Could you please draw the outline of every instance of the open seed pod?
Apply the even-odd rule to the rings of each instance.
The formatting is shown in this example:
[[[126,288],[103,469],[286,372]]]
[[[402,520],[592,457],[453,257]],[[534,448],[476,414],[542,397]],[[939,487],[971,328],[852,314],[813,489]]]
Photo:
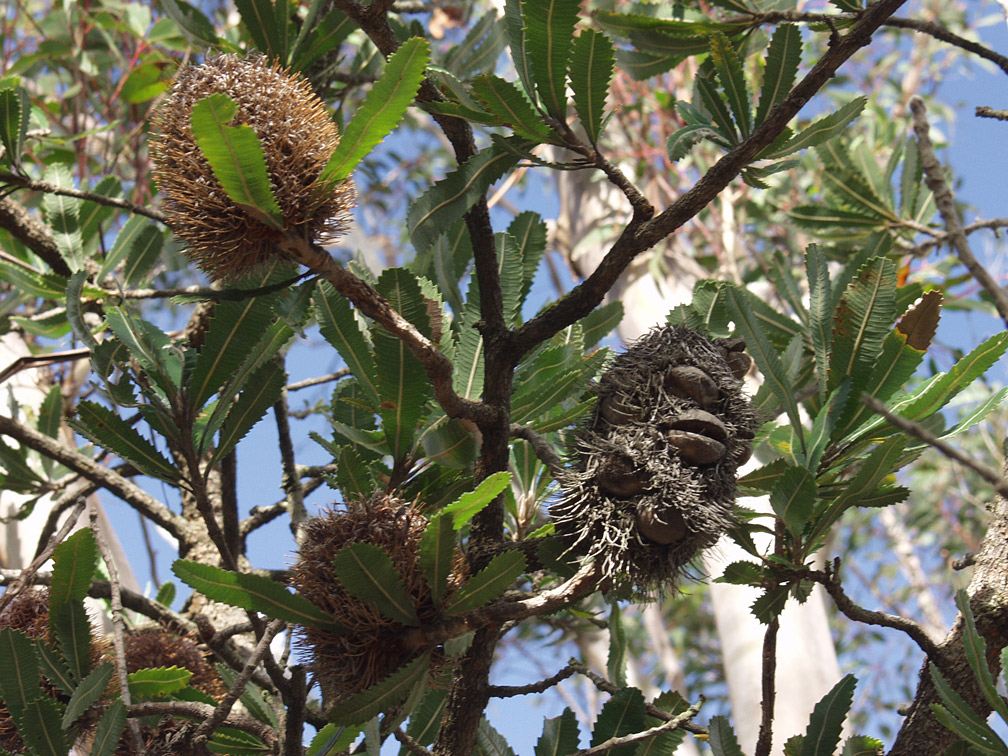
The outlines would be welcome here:
[[[232,125],[249,125],[261,143],[271,187],[283,218],[284,230],[293,231],[313,242],[328,241],[345,231],[356,196],[350,180],[324,188],[315,182],[339,143],[339,132],[325,105],[302,76],[291,73],[262,57],[239,58],[233,55],[221,55],[181,69],[171,91],[152,114],[150,154],[155,165],[154,175],[162,193],[162,208],[175,235],[186,245],[186,254],[213,278],[238,279],[265,269],[277,261],[280,233],[231,199],[223,189],[195,140],[190,122],[195,103],[212,94],[227,94],[238,106]]]
[[[562,497],[549,509],[559,535],[566,541],[570,555],[592,559],[602,565],[606,586],[620,595],[659,592],[672,586],[699,551],[712,545],[732,522],[737,467],[748,459],[758,422],[741,387],[738,374],[746,357],[734,342],[720,340],[716,343],[696,331],[680,326],[654,328],[614,360],[597,385],[598,403],[587,425],[576,434],[572,450],[578,462],[561,476]],[[741,355],[729,365],[730,355]]]
[[[328,706],[376,683],[428,649],[407,647],[402,635],[403,625],[384,617],[372,606],[349,594],[339,579],[333,560],[341,549],[356,543],[366,543],[378,546],[390,557],[414,606],[421,625],[437,617],[437,611],[419,564],[420,542],[428,521],[415,504],[384,493],[376,493],[370,499],[346,502],[345,509],[332,509],[309,522],[292,571],[291,584],[299,594],[332,616],[343,630],[337,631],[308,627],[298,628],[298,643],[307,651],[310,661],[309,667],[320,684],[324,704]],[[449,578],[447,598],[464,580],[464,561],[460,552],[456,552],[454,568]]]

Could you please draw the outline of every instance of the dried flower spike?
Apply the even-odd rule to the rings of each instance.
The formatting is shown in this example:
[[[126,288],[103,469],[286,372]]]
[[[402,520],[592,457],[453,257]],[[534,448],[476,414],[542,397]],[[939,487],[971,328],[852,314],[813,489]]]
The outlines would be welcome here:
[[[689,563],[703,549],[711,546],[732,522],[737,467],[748,459],[757,421],[743,392],[731,356],[741,363],[744,356],[735,342],[712,340],[688,328],[667,326],[652,330],[616,359],[596,386],[599,400],[590,422],[577,434],[573,449],[579,462],[561,477],[562,497],[550,510],[558,533],[566,542],[571,555],[593,559],[602,566],[607,585],[619,595],[660,591],[673,585]]]
[[[276,247],[282,233],[262,222],[228,197],[196,143],[191,126],[193,107],[202,99],[217,92],[228,95],[238,106],[232,125],[246,124],[255,130],[263,150],[272,191],[283,216],[284,231],[292,231],[313,242],[328,241],[345,232],[356,195],[349,179],[326,187],[316,181],[339,142],[339,132],[322,100],[312,91],[307,81],[260,57],[242,58],[232,55],[222,55],[180,70],[170,94],[159,104],[152,118],[151,156],[155,164],[154,174],[163,196],[163,210],[175,235],[186,245],[188,256],[213,278],[237,279],[267,269],[278,260],[289,259]]]

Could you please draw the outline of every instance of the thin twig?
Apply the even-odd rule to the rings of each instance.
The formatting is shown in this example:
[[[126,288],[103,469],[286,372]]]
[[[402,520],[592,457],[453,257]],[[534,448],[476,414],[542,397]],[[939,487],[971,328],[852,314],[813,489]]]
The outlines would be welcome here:
[[[520,686],[502,686],[490,685],[489,690],[489,696],[497,698],[504,698],[530,694],[542,693],[575,674],[577,670],[568,665],[552,676],[537,682]]]
[[[393,734],[398,741],[411,753],[415,756],[433,756],[432,752],[420,744],[408,735],[400,726],[393,730]]]
[[[776,651],[776,644],[779,627],[779,618],[774,617],[766,629],[763,642],[761,687],[762,691],[761,710],[761,719],[755,751],[755,756],[769,756],[771,750],[775,701]]]
[[[237,672],[241,672],[245,667],[245,659],[239,655],[233,645],[225,641],[217,642],[216,630],[208,617],[203,614],[197,614],[192,618],[196,629],[195,633],[214,653],[222,661]],[[256,685],[271,692],[276,692],[277,688],[269,677],[261,671],[256,670],[252,678]]]
[[[307,379],[287,384],[286,389],[288,392],[339,380],[352,374],[348,367],[326,375]]]
[[[564,469],[563,461],[545,438],[530,428],[513,422],[510,427],[510,432],[513,437],[519,438],[528,442],[539,459],[547,466],[554,478],[558,478]]]
[[[91,528],[100,553],[108,571],[111,594],[111,618],[113,629],[113,646],[115,654],[115,665],[123,703],[128,707],[131,703],[124,637],[124,623],[122,596],[118,570],[108,543],[97,522],[97,510],[91,510]],[[127,724],[134,753],[142,753],[144,747],[139,724],[135,719],[128,719]]]
[[[697,714],[705,701],[705,697],[700,696],[698,701],[686,710],[661,724],[639,732],[612,738],[596,746],[574,752],[571,756],[596,756],[600,754],[609,752],[619,747],[645,741],[664,733],[685,727]]]
[[[297,469],[287,412],[287,390],[283,389],[280,397],[273,407],[277,429],[282,468],[282,489],[285,493],[290,517],[290,528],[297,544],[301,543],[303,526],[308,518],[304,503],[304,492]]]
[[[303,756],[304,751],[302,744],[306,711],[307,689],[307,678],[305,668],[301,665],[290,666],[291,702],[284,713],[284,756]]]
[[[906,250],[908,254],[916,256],[926,256],[935,247],[949,240],[950,236],[947,231],[933,234],[933,238],[927,240]],[[996,234],[999,229],[1008,227],[1008,218],[997,218],[989,220],[976,221],[962,228],[962,230],[967,236],[978,230],[987,229],[994,230]]]
[[[1008,120],[1008,111],[1005,110],[995,109],[988,106],[977,106],[975,112],[976,117],[990,118],[1000,120]]]
[[[165,716],[178,716],[206,720],[214,715],[215,707],[209,704],[186,701],[150,701],[130,705],[127,710],[128,717]],[[226,726],[245,731],[261,739],[268,746],[275,744],[277,739],[277,732],[271,727],[248,715],[231,713],[217,725]]]
[[[893,413],[882,403],[868,394],[863,394],[863,401],[871,410],[881,415],[891,424],[901,431],[916,438],[926,444],[933,447],[947,457],[974,471],[983,479],[994,486],[995,490],[1000,494],[1008,499],[1008,481],[994,469],[975,460],[933,435],[917,423],[908,420]]]
[[[912,113],[914,130],[919,146],[921,166],[925,176],[925,183],[932,192],[936,204],[944,222],[952,245],[960,261],[992,299],[1003,320],[1008,326],[1008,293],[993,277],[972,253],[956,207],[954,198],[946,180],[942,167],[936,156],[929,135],[926,106],[922,98],[916,95],[910,99],[909,106]]]
[[[11,185],[26,189],[57,195],[67,196],[94,202],[98,204],[128,210],[136,214],[142,215],[162,223],[166,223],[166,217],[161,212],[147,208],[124,199],[117,198],[90,191],[84,191],[67,187],[61,187],[51,183],[32,179],[5,171],[0,171],[0,185]]]

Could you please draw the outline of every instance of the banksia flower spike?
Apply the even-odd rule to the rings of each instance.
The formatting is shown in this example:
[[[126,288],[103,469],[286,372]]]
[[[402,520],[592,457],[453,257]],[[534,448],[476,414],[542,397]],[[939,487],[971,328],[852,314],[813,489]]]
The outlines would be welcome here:
[[[240,58],[233,55],[221,55],[181,69],[169,95],[159,104],[152,118],[151,154],[168,224],[185,245],[187,255],[212,278],[237,279],[266,270],[277,261],[289,259],[276,247],[284,232],[294,232],[311,242],[326,242],[345,232],[356,194],[349,179],[335,183],[316,181],[339,143],[339,132],[322,100],[314,94],[306,80],[261,57]],[[194,138],[191,118],[197,102],[213,94],[226,94],[238,107],[231,124],[251,126],[261,143],[271,190],[282,217],[281,229],[270,225],[252,208],[235,203],[224,190]]]
[[[562,497],[549,509],[559,535],[564,539],[571,555],[595,560],[601,567],[605,586],[621,595],[659,591],[671,587],[701,550],[712,545],[732,523],[737,467],[748,459],[758,422],[742,391],[740,379],[752,365],[739,340],[711,340],[690,328],[666,326],[652,330],[614,360],[597,385],[598,402],[590,422],[578,432],[573,449],[578,463],[561,476]]]

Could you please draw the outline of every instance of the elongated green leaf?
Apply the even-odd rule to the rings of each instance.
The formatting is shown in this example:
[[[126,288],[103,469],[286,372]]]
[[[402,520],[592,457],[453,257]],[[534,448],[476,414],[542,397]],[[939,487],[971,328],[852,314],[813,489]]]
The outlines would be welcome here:
[[[566,708],[561,716],[545,719],[543,731],[535,746],[535,756],[567,756],[579,749],[579,730],[576,717],[571,709]]]
[[[796,536],[800,536],[802,529],[814,510],[817,492],[814,474],[804,467],[791,467],[781,478],[770,495],[770,501],[775,513],[782,519],[790,532]]]
[[[106,307],[105,314],[107,323],[116,336],[162,389],[166,391],[178,389],[181,381],[182,369],[182,357],[171,341],[169,337],[152,324],[132,316],[122,307]]]
[[[710,124],[690,124],[676,131],[669,136],[666,142],[666,150],[670,160],[676,162],[686,156],[692,147],[705,139],[717,140],[720,135]]]
[[[127,712],[125,705],[121,699],[117,698],[105,711],[98,723],[90,752],[91,756],[111,756],[118,746],[119,740],[126,727]]]
[[[591,29],[584,29],[575,39],[571,50],[570,79],[576,111],[590,142],[595,145],[601,133],[606,98],[612,79],[614,67],[614,50],[611,42],[605,34]]]
[[[0,279],[10,284],[15,290],[34,297],[50,299],[59,299],[66,290],[68,280],[56,274],[45,274],[5,260],[0,260]],[[81,275],[85,275],[82,270]]]
[[[339,46],[357,27],[342,11],[331,9],[317,25],[312,25],[307,17],[302,25],[297,42],[291,53],[291,69],[297,71],[305,71],[316,61]]]
[[[41,689],[39,683],[39,666],[31,642],[24,633],[10,628],[0,628],[0,694],[5,705],[16,721],[30,702],[41,695]]]
[[[607,661],[607,671],[610,681],[618,687],[623,688],[627,687],[627,640],[618,602],[611,603],[609,622],[609,645]]]
[[[147,280],[152,270],[159,259],[162,251],[164,238],[160,230],[154,224],[147,224],[140,232],[134,243],[129,248],[123,272],[124,280],[127,286],[136,286]]]
[[[272,0],[235,0],[235,7],[238,11],[242,21],[259,50],[273,58],[277,58],[283,63],[287,62],[282,49],[281,39],[285,34],[285,30],[281,31],[280,26],[286,27],[287,18],[277,18],[274,14],[274,5]],[[280,2],[277,6],[285,6],[286,2]]]
[[[431,591],[434,602],[439,603],[447,588],[447,582],[454,558],[457,538],[451,516],[446,514],[439,514],[431,519],[423,534],[420,545],[419,566]]]
[[[352,544],[340,550],[333,559],[340,581],[347,592],[374,607],[386,618],[407,626],[415,626],[419,624],[414,602],[404,585],[398,570],[387,553],[375,544],[361,542]]]
[[[852,380],[852,396],[859,400],[861,387],[867,384],[874,369],[885,338],[896,316],[895,307],[896,276],[894,263],[886,258],[872,258],[859,270],[857,275],[844,292],[834,315],[834,322],[830,363],[829,388],[834,388],[848,375]]]
[[[700,97],[702,103],[709,113],[723,144],[727,146],[735,146],[739,141],[739,135],[728,106],[718,90],[713,65],[703,65],[700,70],[694,82],[697,93]]]
[[[67,728],[95,703],[105,692],[114,671],[114,665],[110,662],[104,662],[95,668],[77,687],[67,703],[62,722],[62,727]]]
[[[743,137],[748,136],[752,126],[752,104],[739,58],[731,44],[723,34],[717,33],[711,37],[711,54],[719,81],[723,89],[736,124]]]
[[[128,220],[120,230],[99,271],[96,280],[101,281],[125,261],[133,246],[138,243],[141,232],[151,224],[151,219],[136,214]]]
[[[252,716],[258,720],[273,727],[278,727],[277,716],[273,709],[266,701],[261,690],[248,680],[240,696],[240,700]],[[220,662],[214,665],[227,688],[231,689],[237,677],[238,673],[225,664]]]
[[[355,447],[345,446],[340,449],[337,465],[336,480],[345,497],[369,497],[375,489],[375,479],[371,469]]]
[[[788,217],[803,227],[817,230],[831,238],[863,238],[884,224],[878,216],[830,207],[811,205],[791,208],[787,211]]]
[[[0,89],[0,140],[5,150],[3,158],[4,164],[15,165],[19,164],[30,115],[30,103],[25,88],[19,86]]]
[[[407,733],[415,741],[423,746],[427,746],[434,742],[440,725],[447,695],[447,690],[428,687],[420,701],[410,716]],[[400,756],[408,756],[408,752],[404,753],[401,749]]]
[[[192,676],[192,672],[188,669],[173,666],[143,669],[128,674],[129,690],[133,700],[139,699],[143,700],[169,696],[185,688]]]
[[[987,661],[987,646],[985,640],[978,631],[968,595],[965,590],[961,589],[956,592],[955,603],[963,617],[964,628],[963,642],[967,659],[979,687],[990,706],[1004,720],[1008,721],[1008,703],[1001,697]]]
[[[878,739],[862,735],[856,735],[850,737],[844,742],[844,746],[840,756],[876,756],[880,752],[884,752],[885,748],[885,744]]]
[[[621,688],[603,706],[598,716],[592,735],[591,746],[598,746],[615,737],[619,737],[643,730],[645,717],[645,702],[642,692],[635,688]],[[626,756],[634,752],[636,745],[632,744],[608,751],[615,756]]]
[[[340,726],[330,722],[316,733],[307,750],[307,756],[334,756],[349,749],[362,730],[361,726]]]
[[[254,218],[274,229],[282,229],[284,224],[283,216],[272,190],[263,149],[255,130],[249,125],[229,126],[237,111],[237,105],[227,94],[217,93],[203,98],[193,106],[191,121],[192,130],[198,146],[227,195]]]
[[[276,582],[264,576],[232,572],[219,568],[186,560],[175,560],[171,570],[180,580],[209,598],[226,604],[260,612],[268,616],[284,620],[291,623],[324,628],[334,626],[332,617],[302,597],[292,593]]]
[[[801,756],[832,756],[839,742],[843,725],[853,700],[853,695],[857,682],[853,675],[848,674],[837,683],[815,706],[802,744]]]
[[[474,756],[515,756],[514,752],[503,736],[483,717],[480,722],[477,732],[476,746],[473,752]]]
[[[273,753],[273,749],[265,744],[261,739],[247,732],[233,728],[222,727],[214,731],[207,742],[207,749],[212,753],[228,754],[228,756],[269,756]]]
[[[774,394],[780,400],[804,450],[804,434],[796,400],[784,367],[779,356],[767,339],[762,328],[752,310],[751,302],[754,298],[749,292],[732,287],[727,290],[727,305],[740,335],[745,340],[748,352],[752,356]]]
[[[59,653],[48,643],[42,640],[37,640],[34,645],[39,664],[43,675],[58,689],[68,696],[72,695],[77,684]]]
[[[227,455],[264,415],[268,409],[280,399],[286,377],[285,371],[275,362],[269,362],[253,375],[237,400],[230,408],[221,427],[216,448],[211,459],[211,464]]]
[[[47,393],[39,409],[38,421],[37,425],[38,431],[52,438],[57,438],[63,417],[63,405],[60,385],[54,385]],[[42,464],[48,476],[52,474],[54,463],[49,457],[42,457]]]
[[[682,727],[655,736],[641,743],[635,752],[635,756],[664,756],[675,753],[685,738],[686,732]],[[685,699],[676,691],[666,691],[654,700],[653,705],[660,710],[674,716],[685,712],[689,705]],[[663,720],[648,714],[645,717],[645,727],[650,728],[663,724]]]
[[[82,435],[101,447],[117,454],[125,461],[133,465],[143,473],[176,486],[180,479],[180,474],[173,464],[159,452],[152,442],[142,437],[136,429],[108,408],[93,402],[84,400],[77,405],[77,417],[68,421],[69,425]]]
[[[509,126],[518,134],[525,138],[538,142],[559,139],[543,121],[541,116],[536,112],[525,94],[514,84],[494,75],[485,74],[478,77],[472,82],[473,92],[485,107],[502,123]]]
[[[943,704],[931,704],[932,710],[939,721],[973,746],[984,756],[1003,756],[1006,752],[1005,744],[997,734],[944,678],[933,663],[928,668],[936,690]]]
[[[61,725],[62,714],[61,707],[54,699],[47,696],[42,696],[27,704],[19,721],[19,734],[33,756],[67,756],[70,748],[66,733]]]
[[[777,27],[771,40],[767,53],[760,96],[755,117],[755,124],[759,125],[764,121],[771,108],[785,98],[793,85],[801,58],[802,46],[800,29],[794,24],[786,23]]]
[[[868,100],[864,97],[858,97],[835,112],[817,120],[798,133],[782,145],[768,152],[758,156],[763,159],[778,159],[794,153],[808,147],[820,144],[840,134],[852,120],[858,116]]]
[[[429,58],[429,46],[426,40],[416,37],[408,40],[389,58],[382,77],[366,95],[363,103],[346,128],[339,145],[319,177],[319,181],[339,181],[349,176],[360,161],[399,123],[415,97],[423,78]]]
[[[51,610],[71,601],[81,601],[86,596],[95,572],[97,553],[97,548],[93,532],[88,528],[81,528],[75,532],[56,548],[53,555],[53,566],[49,598]]]
[[[722,575],[715,579],[715,582],[742,585],[752,585],[759,586],[763,579],[763,573],[759,566],[753,562],[745,561],[738,561],[727,565]]]
[[[338,724],[356,725],[364,723],[376,715],[393,707],[405,700],[415,685],[426,677],[430,661],[429,654],[423,654],[378,683],[335,705],[328,713],[330,719]]]
[[[218,38],[212,24],[201,11],[183,0],[160,0],[162,10],[177,24],[179,29],[186,38],[202,47],[208,47],[217,44]]]
[[[79,214],[81,201],[76,198],[47,192],[42,199],[47,221],[52,229],[53,237],[61,257],[72,272],[79,270],[82,264],[83,244],[80,228]],[[57,164],[50,167],[44,175],[48,182],[62,188],[73,189],[73,183],[69,170],[65,165]]]
[[[511,473],[504,471],[491,474],[480,483],[475,490],[465,494],[443,509],[442,513],[451,516],[455,530],[459,529],[483,509],[509,486],[511,481]]]
[[[500,553],[492,559],[485,567],[467,581],[445,607],[445,613],[450,616],[462,614],[482,606],[498,597],[513,584],[525,570],[526,564],[524,554],[516,550]]]
[[[515,240],[522,264],[522,289],[521,300],[523,303],[528,294],[546,248],[547,240],[547,230],[546,225],[539,214],[531,211],[526,211],[517,215],[508,227],[507,232]]]
[[[527,53],[530,70],[540,97],[547,111],[556,118],[562,121],[566,120],[566,77],[572,41],[580,4],[577,0],[543,0],[539,2],[523,2],[523,10]]]
[[[75,680],[83,680],[90,671],[91,627],[82,600],[73,600],[50,609],[50,627],[58,641],[59,648]]]
[[[820,398],[824,400],[828,389],[828,380],[833,331],[830,307],[832,300],[831,285],[827,262],[820,245],[810,244],[806,252],[806,270],[810,293],[809,308],[809,322],[815,359]]]
[[[708,741],[715,756],[744,756],[727,717],[719,715],[711,718],[708,728]]]
[[[444,178],[437,182],[411,204],[407,216],[407,226],[413,243],[418,252],[423,252],[430,248],[442,233],[480,199],[494,182],[519,161],[518,156],[495,145],[481,150]]]

